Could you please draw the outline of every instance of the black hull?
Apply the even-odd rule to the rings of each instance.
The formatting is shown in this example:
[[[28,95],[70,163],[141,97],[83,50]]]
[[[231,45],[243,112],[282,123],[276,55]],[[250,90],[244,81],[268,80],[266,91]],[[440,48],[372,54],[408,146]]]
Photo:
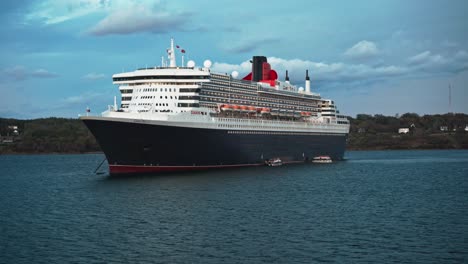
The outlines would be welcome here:
[[[327,155],[334,160],[342,160],[344,155],[346,142],[346,135],[280,132],[255,132],[181,127],[95,119],[83,119],[85,124],[96,138],[107,158],[111,174],[161,171],[184,170],[263,165],[266,159],[279,158],[285,163],[303,162],[311,159],[316,156]]]

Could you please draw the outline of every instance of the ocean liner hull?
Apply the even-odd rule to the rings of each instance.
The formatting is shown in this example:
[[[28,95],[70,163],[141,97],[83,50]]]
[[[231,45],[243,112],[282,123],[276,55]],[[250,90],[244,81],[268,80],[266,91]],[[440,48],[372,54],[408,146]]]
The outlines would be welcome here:
[[[147,173],[154,172],[200,170],[216,168],[223,168],[265,165],[265,160],[273,158],[279,158],[285,163],[306,162],[319,155],[329,155],[334,161],[343,159],[347,134],[307,133],[303,132],[251,131],[174,126],[169,123],[153,124],[105,118],[84,118],[83,121],[95,137],[106,156],[109,166],[110,174]]]

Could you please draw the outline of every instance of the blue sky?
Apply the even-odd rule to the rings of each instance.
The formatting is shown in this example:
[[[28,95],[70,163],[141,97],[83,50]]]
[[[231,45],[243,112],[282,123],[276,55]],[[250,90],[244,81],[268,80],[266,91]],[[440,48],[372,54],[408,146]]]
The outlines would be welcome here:
[[[446,113],[450,111],[468,113],[468,41],[466,12],[468,8],[468,1],[461,0],[441,1],[403,0],[321,1],[308,0],[300,1],[228,1],[190,0],[170,1],[145,0],[135,1],[111,0],[18,0],[2,2],[0,13],[0,56],[0,117],[31,118],[55,116],[76,118],[88,105],[94,113],[104,111],[118,93],[118,88],[112,84],[112,74],[147,66],[159,66],[171,36],[175,38],[175,42],[187,51],[186,56],[201,65],[206,58],[213,62],[213,70],[229,73],[236,69],[241,75],[249,72],[249,59],[254,55],[266,55],[276,71],[283,80],[287,69],[293,83],[303,87],[305,70],[309,68],[312,90],[327,98],[334,99],[342,113],[353,116],[359,113],[392,115],[413,112],[420,114]],[[451,88],[452,105],[449,109],[449,84]]]

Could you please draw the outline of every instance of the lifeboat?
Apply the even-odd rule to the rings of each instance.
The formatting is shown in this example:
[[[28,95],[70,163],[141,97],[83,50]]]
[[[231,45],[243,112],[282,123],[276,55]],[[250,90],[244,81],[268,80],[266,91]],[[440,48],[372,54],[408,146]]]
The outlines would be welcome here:
[[[270,113],[270,109],[268,108],[262,108],[261,112],[262,114],[266,114]]]
[[[256,111],[256,107],[252,106],[249,106],[248,109],[250,112],[255,112]]]
[[[277,116],[279,114],[279,110],[277,109],[272,109],[271,114],[273,116]]]
[[[240,110],[240,106],[238,105],[233,105],[232,107],[234,111],[239,111]]]
[[[262,107],[258,107],[257,109],[256,107],[256,112],[259,113],[261,112],[263,108]]]
[[[242,105],[241,104],[240,109],[241,111],[246,112],[248,111],[248,106]]]
[[[303,112],[305,111],[299,113],[301,114],[299,115],[303,116],[307,116],[307,112]]]
[[[220,106],[220,109],[223,111],[227,111],[231,110],[232,106],[231,108],[231,105],[227,104],[224,104]]]

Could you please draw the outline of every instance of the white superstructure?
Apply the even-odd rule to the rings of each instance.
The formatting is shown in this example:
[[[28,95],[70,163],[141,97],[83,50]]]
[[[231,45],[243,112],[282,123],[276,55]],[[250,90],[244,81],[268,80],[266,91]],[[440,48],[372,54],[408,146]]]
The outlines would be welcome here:
[[[169,67],[163,58],[161,67],[145,68],[130,72],[119,73],[113,75],[113,83],[119,86],[121,94],[121,107],[111,106],[102,116],[148,123],[166,124],[173,126],[184,126],[215,129],[224,129],[229,128],[234,133],[268,133],[264,131],[308,133],[347,134],[349,130],[349,122],[346,117],[339,114],[333,101],[321,98],[319,94],[311,92],[308,70],[306,74],[305,89],[300,89],[290,83],[287,74],[284,82],[271,78],[267,80],[256,81],[237,79],[237,73],[229,74],[212,73],[210,69],[211,62],[206,60],[203,67],[196,67],[193,61],[187,62],[187,67],[177,66],[174,42],[171,38],[171,46],[167,51],[168,55]],[[264,70],[270,72],[269,63]]]

